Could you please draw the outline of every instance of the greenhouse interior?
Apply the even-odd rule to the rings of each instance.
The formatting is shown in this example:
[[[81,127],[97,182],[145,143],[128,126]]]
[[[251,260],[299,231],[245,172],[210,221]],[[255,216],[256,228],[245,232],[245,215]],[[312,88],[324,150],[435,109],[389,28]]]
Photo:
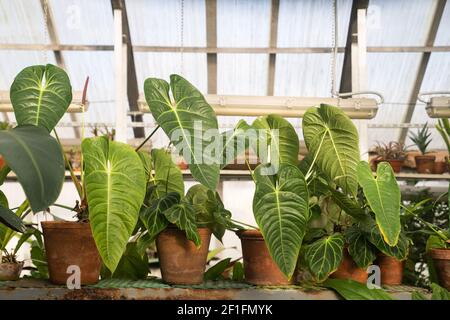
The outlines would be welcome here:
[[[450,234],[449,207],[450,155],[450,2],[439,0],[0,0],[0,300],[136,299],[145,300],[450,300]]]

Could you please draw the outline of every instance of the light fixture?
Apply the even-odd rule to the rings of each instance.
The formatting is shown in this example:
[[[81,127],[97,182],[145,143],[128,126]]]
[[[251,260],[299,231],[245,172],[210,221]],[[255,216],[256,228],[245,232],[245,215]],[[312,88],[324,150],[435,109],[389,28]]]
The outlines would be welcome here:
[[[450,92],[428,92],[426,93],[420,93],[418,96],[418,100],[426,104],[426,111],[430,118],[450,118]],[[439,95],[430,98],[429,100],[425,100],[424,96],[429,96],[432,95]]]
[[[302,118],[308,108],[322,104],[327,104],[339,107],[352,119],[371,119],[375,117],[378,109],[378,103],[375,99],[363,98],[347,98],[349,99],[335,98],[301,97],[256,96],[220,95],[205,95],[205,99],[213,108],[217,115],[230,116],[261,116],[271,114],[277,114],[281,116],[295,118]],[[142,93],[138,101],[139,110],[144,113],[150,112],[149,108]]]
[[[81,105],[82,99],[82,97],[83,93],[81,92],[75,91],[77,92],[73,92],[73,98],[71,103],[67,111],[69,113],[79,113],[83,112],[82,103]],[[12,112],[14,111],[10,100],[9,91],[0,91],[0,112]],[[89,103],[86,99],[84,107],[84,111],[88,110]]]

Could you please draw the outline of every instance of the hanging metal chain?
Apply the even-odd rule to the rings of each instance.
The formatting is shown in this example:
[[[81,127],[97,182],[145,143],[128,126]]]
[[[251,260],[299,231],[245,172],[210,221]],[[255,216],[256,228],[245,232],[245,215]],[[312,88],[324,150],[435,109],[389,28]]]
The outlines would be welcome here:
[[[180,21],[180,67],[181,75],[184,75],[184,0],[181,0]]]
[[[338,44],[338,28],[337,5],[337,0],[332,0],[332,17],[333,15],[332,24],[332,29],[331,33],[332,41],[332,46],[333,50],[331,56],[331,95],[332,97],[336,97],[338,96],[336,88],[336,66],[337,62]]]
[[[49,42],[48,23],[48,0],[41,0],[43,1],[44,17],[44,43],[46,46]],[[48,59],[47,49],[44,49],[43,51],[44,63],[46,64],[49,62]]]

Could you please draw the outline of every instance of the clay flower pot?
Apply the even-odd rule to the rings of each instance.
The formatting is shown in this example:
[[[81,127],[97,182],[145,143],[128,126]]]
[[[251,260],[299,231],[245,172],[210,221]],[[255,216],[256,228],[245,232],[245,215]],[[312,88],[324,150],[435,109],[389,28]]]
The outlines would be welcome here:
[[[441,161],[439,162],[434,162],[434,168],[433,173],[436,174],[442,174],[446,172],[447,170],[447,162]]]
[[[67,273],[68,267],[72,265],[79,266],[81,273],[81,277],[80,281],[81,285],[94,284],[98,282],[101,268],[101,259],[94,240],[89,223],[61,221],[48,221],[41,222],[49,271],[50,281],[55,284],[61,284],[65,285],[70,274]]]
[[[330,275],[331,278],[340,279],[350,279],[362,283],[367,283],[368,274],[367,274],[366,270],[358,267],[348,252],[346,247],[343,252],[343,258],[338,268],[335,272]]]
[[[182,284],[189,285],[202,283],[207,260],[208,250],[211,237],[211,230],[207,228],[197,228],[201,239],[201,245],[198,249],[194,243],[186,238],[185,232],[175,227],[170,226],[157,235],[156,244],[160,265],[162,278],[164,282],[171,284]]]
[[[19,262],[17,263],[0,263],[0,281],[15,281],[19,279],[23,266],[23,262]]]
[[[433,260],[433,262],[437,275],[439,284],[448,290],[450,290],[450,249],[430,249],[430,255]]]
[[[392,159],[388,160],[386,160],[391,166],[394,172],[396,173],[400,173],[401,171],[401,169],[404,163],[404,160]]]
[[[419,173],[424,174],[430,174],[434,172],[434,162],[436,157],[432,155],[418,155],[420,156],[415,156],[416,167],[416,171]]]
[[[376,263],[380,268],[381,274],[381,285],[398,285],[402,284],[403,274],[404,267],[405,261],[400,261],[393,257],[388,256],[384,254],[380,253],[377,258]]]
[[[261,232],[257,230],[245,230],[237,233],[237,234],[241,240],[242,247],[245,281],[251,284],[260,285],[288,285],[293,284],[295,276],[293,276],[291,281],[288,280],[286,276],[282,273],[270,255],[269,251],[264,240]]]

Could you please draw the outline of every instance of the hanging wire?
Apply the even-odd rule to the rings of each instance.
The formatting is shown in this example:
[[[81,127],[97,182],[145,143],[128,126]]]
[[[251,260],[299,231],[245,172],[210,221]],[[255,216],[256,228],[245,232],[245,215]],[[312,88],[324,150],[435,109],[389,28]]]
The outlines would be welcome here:
[[[181,75],[184,75],[184,0],[181,0],[180,17],[180,63],[180,71]]]

